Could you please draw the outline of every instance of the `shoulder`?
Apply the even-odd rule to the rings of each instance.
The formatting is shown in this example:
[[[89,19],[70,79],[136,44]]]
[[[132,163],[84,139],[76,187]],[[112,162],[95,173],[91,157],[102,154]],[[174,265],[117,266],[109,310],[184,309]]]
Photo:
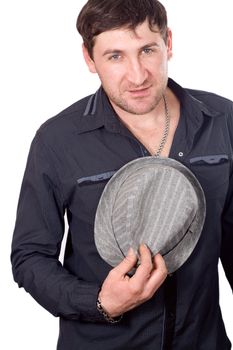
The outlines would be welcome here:
[[[74,103],[62,111],[58,114],[50,118],[42,124],[36,132],[34,139],[33,137],[32,145],[33,145],[32,149],[40,149],[46,151],[51,151],[56,154],[61,154],[69,152],[70,147],[76,142],[82,120],[84,119],[85,111],[90,100],[93,95],[90,95]]]
[[[214,93],[199,90],[185,89],[199,107],[202,111],[205,118],[211,117],[211,122],[219,134],[221,130],[225,130],[224,134],[227,139],[228,135],[232,141],[233,139],[233,102],[229,99]]]
[[[225,113],[233,115],[233,102],[229,99],[214,93],[206,91],[201,90],[189,89],[185,89],[188,94],[198,103],[204,105],[211,110],[219,114]]]
[[[229,99],[212,92],[201,90],[194,89],[190,88],[185,88],[176,83],[173,79],[169,78],[168,82],[168,86],[174,93],[178,98],[183,106],[188,110],[195,110],[198,114],[198,111],[202,111],[205,115],[210,116],[230,115],[233,116],[233,102]]]
[[[86,107],[90,98],[93,95],[90,95],[74,103],[70,106],[65,109],[58,114],[50,118],[45,122],[41,125],[37,132],[38,134],[49,137],[53,135],[57,134],[61,136],[66,133],[73,132],[78,128],[79,122],[85,112]]]

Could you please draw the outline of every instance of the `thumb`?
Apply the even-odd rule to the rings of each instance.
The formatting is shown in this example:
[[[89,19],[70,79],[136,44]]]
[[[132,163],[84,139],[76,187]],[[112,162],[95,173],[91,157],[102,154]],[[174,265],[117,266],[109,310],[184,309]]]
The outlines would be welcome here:
[[[137,256],[132,248],[130,248],[125,258],[114,268],[116,272],[121,273],[119,274],[124,275],[128,273],[136,264],[138,259]]]

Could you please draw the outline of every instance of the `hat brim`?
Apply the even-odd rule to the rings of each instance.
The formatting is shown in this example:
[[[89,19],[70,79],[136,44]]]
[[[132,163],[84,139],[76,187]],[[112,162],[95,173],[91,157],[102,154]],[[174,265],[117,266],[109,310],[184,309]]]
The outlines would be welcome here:
[[[113,267],[119,264],[125,256],[129,247],[130,237],[120,237],[116,236],[112,222],[113,216],[113,210],[117,196],[121,195],[121,188],[130,176],[140,170],[146,171],[148,167],[164,169],[175,169],[178,175],[192,186],[198,202],[197,209],[191,223],[186,231],[182,235],[181,239],[168,249],[161,252],[165,261],[169,273],[176,271],[188,259],[195,247],[199,239],[205,220],[206,206],[204,193],[198,181],[192,172],[182,164],[170,158],[154,157],[145,157],[131,161],[118,170],[109,181],[103,192],[98,205],[96,213],[94,233],[95,242],[98,252],[105,261]],[[118,215],[121,220],[127,220],[127,217],[123,218],[122,215]],[[152,254],[159,253],[152,249]],[[143,243],[147,244],[146,239]],[[118,209],[123,210],[122,207]]]

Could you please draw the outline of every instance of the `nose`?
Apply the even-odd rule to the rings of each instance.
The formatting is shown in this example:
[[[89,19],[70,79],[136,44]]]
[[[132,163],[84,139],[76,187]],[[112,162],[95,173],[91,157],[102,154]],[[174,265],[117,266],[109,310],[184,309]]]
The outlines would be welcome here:
[[[134,58],[136,59],[132,59],[128,62],[127,69],[127,76],[128,80],[132,85],[137,86],[141,86],[147,80],[148,76],[148,72],[146,68],[138,58]]]

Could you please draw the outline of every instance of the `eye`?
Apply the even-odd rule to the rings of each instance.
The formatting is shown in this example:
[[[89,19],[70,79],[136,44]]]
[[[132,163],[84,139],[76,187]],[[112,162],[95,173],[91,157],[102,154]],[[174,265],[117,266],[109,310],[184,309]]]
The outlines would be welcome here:
[[[149,48],[144,48],[142,51],[143,54],[149,55],[153,53],[155,51],[153,49]]]
[[[120,60],[121,59],[121,55],[119,54],[114,54],[110,56],[109,59],[109,60],[116,61]]]

